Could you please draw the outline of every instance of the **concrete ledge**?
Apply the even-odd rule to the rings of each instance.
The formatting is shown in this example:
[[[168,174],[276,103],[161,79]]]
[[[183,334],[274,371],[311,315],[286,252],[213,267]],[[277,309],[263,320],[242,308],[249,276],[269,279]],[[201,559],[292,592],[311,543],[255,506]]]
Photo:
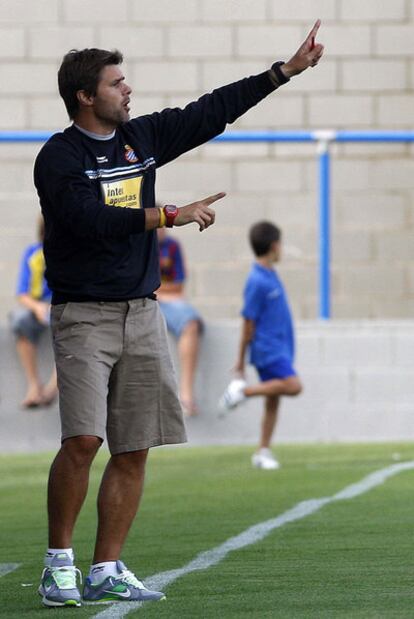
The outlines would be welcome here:
[[[59,443],[60,423],[57,403],[47,407],[32,409],[22,409],[20,403],[25,394],[25,381],[19,364],[15,347],[14,337],[7,327],[3,326],[0,329],[0,425],[0,452],[22,452],[54,450]],[[50,337],[48,333],[43,335],[39,345],[39,371],[45,383],[53,366],[53,357],[51,347]]]
[[[297,367],[305,386],[304,394],[296,398],[283,400],[276,442],[321,442],[409,440],[414,437],[414,321],[307,321],[297,323]],[[262,407],[261,398],[252,399],[222,420],[217,417],[217,400],[230,379],[238,344],[239,321],[215,321],[207,323],[203,340],[196,387],[200,416],[186,420],[190,444],[254,444],[257,440]],[[24,394],[24,383],[15,352],[13,337],[5,327],[0,328],[0,344],[2,352],[0,360],[0,449],[4,452],[55,450],[59,444],[59,424],[58,406],[27,411],[20,410],[19,403]],[[52,355],[47,339],[42,342],[41,368],[46,378],[52,364]],[[249,380],[256,380],[254,370],[249,370]],[[175,358],[175,345],[171,339],[172,353]]]
[[[326,442],[408,440],[414,436],[414,321],[302,321],[297,324],[297,368],[305,386],[303,394],[296,398],[283,398],[276,437],[277,442]],[[197,383],[197,393],[202,415],[187,422],[189,437],[191,444],[213,443],[218,444],[256,443],[262,410],[261,398],[252,399],[232,413],[223,421],[217,419],[217,399],[231,376],[230,370],[234,363],[237,349],[239,321],[207,323]],[[249,379],[256,381],[255,372],[250,370]]]

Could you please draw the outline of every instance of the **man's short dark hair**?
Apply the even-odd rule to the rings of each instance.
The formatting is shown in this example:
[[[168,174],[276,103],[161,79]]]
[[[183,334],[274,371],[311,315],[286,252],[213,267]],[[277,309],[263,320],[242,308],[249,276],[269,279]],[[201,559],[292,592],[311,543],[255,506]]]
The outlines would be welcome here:
[[[275,225],[267,221],[256,222],[250,229],[249,234],[250,243],[254,253],[257,257],[267,254],[271,248],[272,243],[280,241],[281,235],[281,230]]]
[[[94,96],[96,94],[101,72],[104,67],[108,65],[118,65],[122,63],[123,57],[121,53],[117,50],[110,51],[93,48],[89,48],[81,50],[71,49],[64,57],[58,72],[58,82],[59,92],[65,104],[70,119],[73,119],[77,114],[79,110],[79,102],[77,98],[77,92],[82,89],[89,95]]]

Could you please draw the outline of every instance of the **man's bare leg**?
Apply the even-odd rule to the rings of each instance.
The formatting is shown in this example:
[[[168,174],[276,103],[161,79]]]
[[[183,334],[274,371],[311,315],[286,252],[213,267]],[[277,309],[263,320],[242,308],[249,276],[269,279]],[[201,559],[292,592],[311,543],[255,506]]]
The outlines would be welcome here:
[[[58,394],[57,380],[57,376],[56,367],[54,367],[50,376],[49,380],[42,390],[42,404],[49,405],[53,403],[56,398]]]
[[[103,476],[98,497],[98,527],[93,564],[110,561],[115,561],[119,559],[123,545],[135,516],[138,508],[143,489],[145,473],[145,468],[148,449],[111,456]]]
[[[75,523],[87,493],[90,467],[95,456],[102,442],[100,438],[93,436],[79,436],[65,440],[51,467],[49,478],[48,493],[49,539],[49,548],[70,548],[72,544],[72,536]]]

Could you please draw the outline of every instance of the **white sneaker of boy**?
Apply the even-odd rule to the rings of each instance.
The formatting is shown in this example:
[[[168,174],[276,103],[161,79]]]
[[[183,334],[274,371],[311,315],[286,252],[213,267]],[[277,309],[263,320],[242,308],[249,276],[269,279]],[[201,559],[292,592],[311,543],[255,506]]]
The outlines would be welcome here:
[[[254,467],[266,470],[276,470],[280,468],[280,464],[275,458],[271,450],[266,448],[262,448],[252,456],[252,464]]]
[[[244,392],[244,390],[247,384],[244,379],[237,378],[232,380],[227,387],[222,395],[219,400],[218,406],[221,413],[225,413],[230,410],[237,406],[246,399]]]

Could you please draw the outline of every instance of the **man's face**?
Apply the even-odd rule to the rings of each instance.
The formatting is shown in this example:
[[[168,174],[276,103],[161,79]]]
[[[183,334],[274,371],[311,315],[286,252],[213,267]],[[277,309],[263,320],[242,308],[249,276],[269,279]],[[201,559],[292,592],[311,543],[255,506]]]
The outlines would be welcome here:
[[[94,111],[97,118],[105,124],[114,128],[120,124],[129,120],[129,106],[131,89],[125,82],[125,78],[119,65],[106,65],[101,72],[96,94],[94,98]]]

